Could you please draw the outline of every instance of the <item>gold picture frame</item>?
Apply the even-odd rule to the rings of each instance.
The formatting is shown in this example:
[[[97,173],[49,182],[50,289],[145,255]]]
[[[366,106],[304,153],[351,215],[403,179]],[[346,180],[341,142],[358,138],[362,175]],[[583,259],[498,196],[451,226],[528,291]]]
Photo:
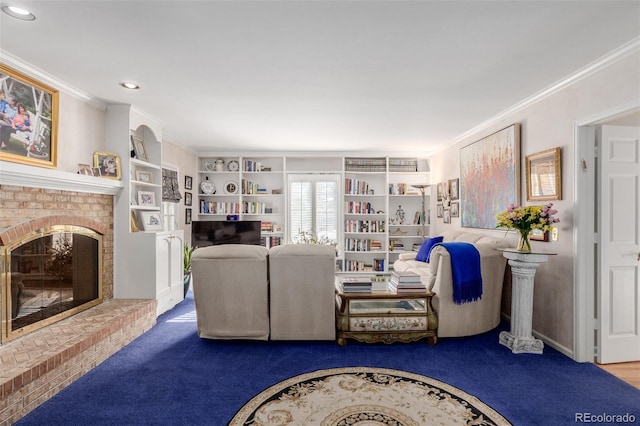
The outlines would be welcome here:
[[[59,94],[57,90],[26,75],[12,68],[0,63],[0,79],[3,83],[0,89],[0,147],[0,160],[48,168],[57,168],[57,143],[59,103]],[[14,113],[10,118],[10,112],[3,112],[6,106]],[[24,117],[21,121],[16,119]]]
[[[120,156],[116,154],[107,152],[98,152],[98,151],[94,153],[93,163],[94,161],[94,167],[99,168],[100,172],[100,176],[112,179],[121,179],[121,169]]]
[[[558,147],[552,149],[529,155],[526,158],[527,199],[529,201],[560,200],[562,196],[561,154],[561,149]]]

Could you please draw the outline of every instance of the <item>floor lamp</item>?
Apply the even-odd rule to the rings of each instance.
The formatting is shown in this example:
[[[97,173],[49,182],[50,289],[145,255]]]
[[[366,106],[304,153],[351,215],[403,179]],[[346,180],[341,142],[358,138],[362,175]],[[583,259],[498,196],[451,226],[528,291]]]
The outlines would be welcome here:
[[[426,189],[430,187],[430,185],[424,184],[411,185],[411,186],[420,190],[422,196],[421,213],[420,221],[422,228],[422,240],[424,241],[426,238],[426,212],[425,207]]]

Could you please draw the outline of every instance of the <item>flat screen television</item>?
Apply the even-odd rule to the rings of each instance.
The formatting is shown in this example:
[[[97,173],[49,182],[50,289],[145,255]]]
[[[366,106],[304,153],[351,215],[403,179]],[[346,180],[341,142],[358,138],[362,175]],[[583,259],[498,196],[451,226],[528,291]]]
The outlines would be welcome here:
[[[261,245],[261,221],[192,221],[192,246],[203,247],[214,245],[233,244]]]

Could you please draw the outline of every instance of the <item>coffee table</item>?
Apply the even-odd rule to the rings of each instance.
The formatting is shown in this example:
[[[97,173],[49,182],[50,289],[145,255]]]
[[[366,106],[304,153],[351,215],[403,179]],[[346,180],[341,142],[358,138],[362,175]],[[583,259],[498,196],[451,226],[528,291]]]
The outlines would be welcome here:
[[[342,346],[346,345],[348,338],[367,343],[382,342],[388,344],[395,342],[409,342],[418,340],[426,337],[429,344],[437,344],[437,316],[431,305],[431,300],[435,293],[429,291],[408,293],[398,293],[388,289],[388,282],[376,283],[371,292],[343,292],[338,278],[336,282],[336,311],[337,343]]]

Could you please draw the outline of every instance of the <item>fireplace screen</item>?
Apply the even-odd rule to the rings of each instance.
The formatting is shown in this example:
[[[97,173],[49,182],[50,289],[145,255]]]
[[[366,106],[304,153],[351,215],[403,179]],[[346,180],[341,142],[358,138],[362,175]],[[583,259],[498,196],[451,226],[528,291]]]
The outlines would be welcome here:
[[[55,226],[49,230],[28,235],[25,240],[5,249],[3,303],[6,310],[3,314],[3,340],[9,340],[30,331],[37,329],[100,303],[102,298],[101,290],[102,262],[102,236],[86,228],[71,226]]]

